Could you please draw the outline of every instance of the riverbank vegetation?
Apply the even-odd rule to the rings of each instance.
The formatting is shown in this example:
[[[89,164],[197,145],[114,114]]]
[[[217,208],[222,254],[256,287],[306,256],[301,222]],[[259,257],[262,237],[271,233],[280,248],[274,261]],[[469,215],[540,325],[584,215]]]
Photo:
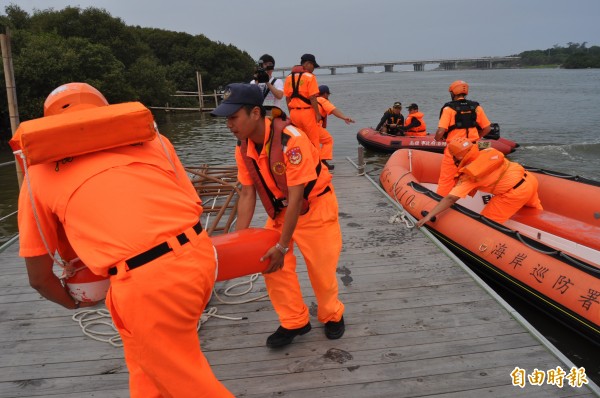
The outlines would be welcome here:
[[[535,50],[527,51],[514,55],[520,57],[519,61],[515,63],[516,66],[525,67],[545,67],[549,66],[558,67],[569,69],[596,68],[600,68],[600,46],[595,46],[587,47],[587,42],[579,43],[568,42],[566,47],[555,45],[551,48],[544,50]]]
[[[41,116],[45,98],[55,87],[67,82],[80,81],[90,83],[101,91],[111,103],[127,101],[139,101],[148,106],[163,106],[176,100],[178,106],[198,106],[198,97],[173,98],[175,91],[198,91],[196,71],[201,73],[204,92],[210,93],[230,82],[251,80],[255,62],[249,54],[233,46],[213,41],[204,36],[137,26],[128,26],[119,18],[112,17],[106,10],[95,8],[66,7],[62,10],[35,10],[31,16],[13,3],[5,8],[5,14],[0,16],[0,32],[5,33],[7,27],[10,31],[14,71],[17,88],[20,119],[25,120]],[[6,95],[0,95],[0,130],[5,130],[8,116]],[[4,82],[4,73],[1,69],[1,81]]]

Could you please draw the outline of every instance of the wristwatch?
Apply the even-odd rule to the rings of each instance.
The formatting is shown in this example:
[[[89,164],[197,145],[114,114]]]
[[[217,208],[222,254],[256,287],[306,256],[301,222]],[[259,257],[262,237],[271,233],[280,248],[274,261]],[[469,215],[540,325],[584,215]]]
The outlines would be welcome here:
[[[275,248],[279,250],[283,255],[287,254],[289,247],[285,247],[279,244],[279,242],[277,242],[275,246]]]

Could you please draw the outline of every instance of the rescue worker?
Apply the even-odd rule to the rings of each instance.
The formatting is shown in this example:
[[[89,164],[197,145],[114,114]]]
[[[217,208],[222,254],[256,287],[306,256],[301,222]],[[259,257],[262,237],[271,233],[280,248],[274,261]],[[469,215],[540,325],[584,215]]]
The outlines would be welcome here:
[[[319,95],[317,98],[319,105],[319,111],[321,115],[320,134],[321,153],[320,151],[321,161],[328,167],[329,171],[334,169],[334,165],[331,165],[327,162],[333,159],[333,143],[334,141],[330,133],[326,130],[327,124],[327,116],[331,114],[343,120],[348,124],[356,122],[353,119],[347,116],[328,100],[331,94],[328,85],[319,85]]]
[[[440,112],[440,117],[437,130],[434,137],[435,141],[445,141],[448,145],[454,138],[463,137],[474,143],[486,135],[491,131],[491,124],[486,115],[482,107],[477,102],[466,99],[469,89],[468,84],[461,80],[456,80],[449,86],[449,90],[452,101],[445,103]],[[446,146],[439,177],[437,192],[439,195],[444,196],[448,194],[454,185],[454,179],[457,169],[451,156]]]
[[[71,310],[85,305],[71,298],[53,271],[53,253],[61,244],[61,229],[78,256],[96,274],[110,277],[111,284],[106,299],[106,305],[121,336],[129,375],[130,394],[132,398],[159,397],[234,397],[217,379],[200,349],[197,325],[203,310],[210,298],[215,278],[216,261],[211,241],[199,222],[202,209],[200,200],[170,142],[158,134],[152,141],[102,150],[73,157],[61,162],[34,164],[28,170],[31,192],[26,184],[22,185],[19,200],[20,255],[24,257],[31,286],[47,299]],[[109,104],[99,91],[86,83],[69,83],[56,88],[47,98],[44,105],[44,117],[59,115],[81,119],[83,113]]]
[[[319,67],[313,54],[303,54],[300,63],[301,68],[293,68],[291,73],[287,76],[284,85],[284,93],[289,111],[291,122],[297,127],[304,131],[316,148],[320,148],[320,127],[321,115],[319,111],[317,97],[319,93],[317,78],[313,73],[314,69]]]
[[[259,58],[257,65],[257,70],[253,80],[249,83],[254,84],[258,84],[263,92],[264,100],[263,104],[270,115],[271,108],[276,107],[282,110],[283,94],[283,80],[272,76],[275,64],[275,59],[270,54],[264,54]]]
[[[408,106],[408,114],[405,120],[404,127],[404,131],[406,136],[426,136],[426,124],[424,120],[424,113],[420,112],[417,104],[413,103]]]
[[[402,106],[401,102],[395,102],[392,107],[387,110],[383,115],[375,130],[392,135],[403,135],[402,127],[404,126],[404,116],[401,114]]]
[[[447,148],[458,168],[458,175],[456,184],[448,194],[424,217],[416,224],[419,228],[437,215],[452,206],[459,198],[463,198],[469,194],[474,195],[478,190],[489,193],[494,195],[482,210],[481,215],[499,223],[503,223],[511,217],[520,209],[525,206],[543,210],[538,194],[538,181],[532,173],[528,173],[520,164],[507,160],[501,152],[493,148],[489,148],[479,151],[478,146],[465,137],[459,137],[450,142]]]
[[[330,173],[319,160],[319,151],[310,141],[304,132],[280,118],[266,118],[259,89],[252,85],[236,83],[228,85],[226,99],[212,112],[213,116],[227,117],[227,126],[238,140],[235,157],[238,169],[238,178],[242,186],[238,207],[237,230],[249,228],[254,213],[257,193],[268,215],[265,228],[278,230],[281,234],[280,241],[266,252],[263,258],[270,261],[269,269],[263,274],[269,296],[280,321],[280,327],[266,340],[266,345],[271,348],[286,346],[297,336],[310,332],[309,310],[303,300],[296,270],[295,244],[303,255],[318,305],[317,318],[323,323],[326,337],[330,339],[338,339],[345,333],[344,306],[338,297],[338,286],[336,271],[342,243],[341,232],[338,217],[338,205]]]

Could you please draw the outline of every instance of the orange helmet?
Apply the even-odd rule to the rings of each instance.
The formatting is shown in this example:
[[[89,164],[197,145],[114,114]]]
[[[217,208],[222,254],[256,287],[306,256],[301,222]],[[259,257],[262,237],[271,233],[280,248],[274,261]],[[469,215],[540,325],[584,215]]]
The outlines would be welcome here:
[[[108,105],[108,103],[104,96],[98,90],[86,83],[69,83],[60,86],[52,91],[48,96],[44,104],[44,116],[56,115],[67,112]]]
[[[468,93],[469,88],[468,84],[464,81],[460,80],[457,80],[452,83],[449,87],[449,93],[450,91],[453,95],[457,95],[462,94],[467,95]]]
[[[459,137],[452,140],[448,145],[448,149],[450,154],[454,157],[464,156],[473,146],[473,143],[464,137]]]

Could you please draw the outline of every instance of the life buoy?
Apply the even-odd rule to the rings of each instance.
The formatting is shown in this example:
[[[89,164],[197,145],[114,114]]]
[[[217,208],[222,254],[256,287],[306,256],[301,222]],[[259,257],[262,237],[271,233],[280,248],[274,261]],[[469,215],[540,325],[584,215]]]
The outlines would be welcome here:
[[[80,261],[76,261],[73,265],[74,268],[79,270],[74,275],[66,279],[66,284],[69,294],[76,300],[80,302],[96,302],[104,299],[110,285],[110,278],[94,274],[91,270]]]
[[[12,141],[16,141],[13,147],[17,146],[23,151],[28,166],[40,163],[54,162],[66,158],[126,145],[135,144],[154,139],[157,134],[154,125],[153,117],[149,109],[139,102],[132,102],[105,106],[31,120],[21,123]]]
[[[216,280],[221,281],[232,279],[265,271],[269,264],[269,260],[260,261],[260,258],[272,247],[280,240],[280,234],[278,231],[261,228],[249,228],[242,230],[217,236],[211,238],[217,252],[218,264],[218,272]]]

